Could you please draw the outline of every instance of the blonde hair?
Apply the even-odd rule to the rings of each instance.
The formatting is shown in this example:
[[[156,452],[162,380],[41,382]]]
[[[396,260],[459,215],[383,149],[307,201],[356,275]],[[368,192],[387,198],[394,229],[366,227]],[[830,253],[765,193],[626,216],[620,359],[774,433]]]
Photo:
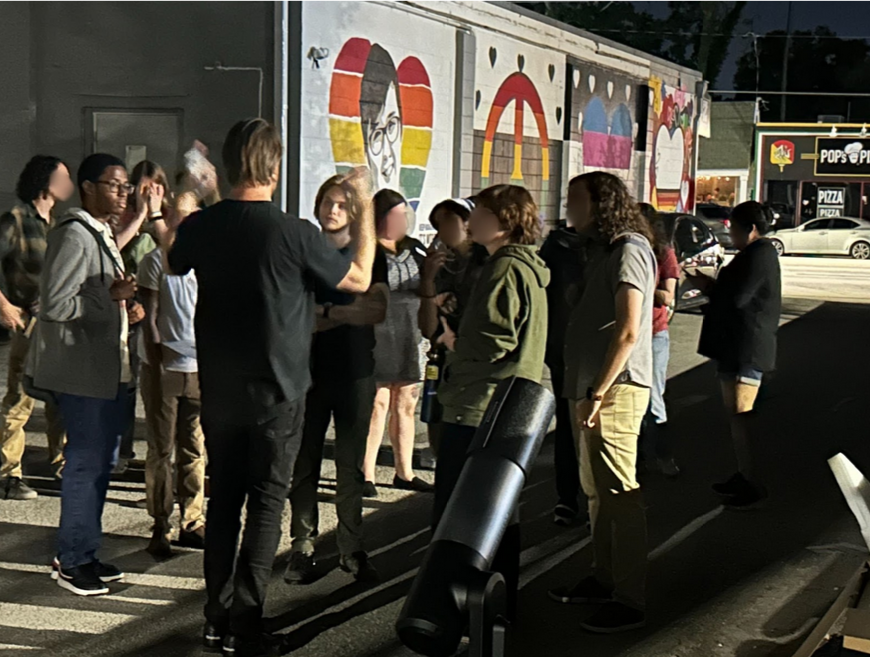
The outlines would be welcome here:
[[[283,147],[278,128],[264,119],[256,118],[238,122],[230,129],[222,149],[222,157],[228,180],[233,187],[246,187],[265,186],[272,183],[274,171],[280,164],[283,153]]]

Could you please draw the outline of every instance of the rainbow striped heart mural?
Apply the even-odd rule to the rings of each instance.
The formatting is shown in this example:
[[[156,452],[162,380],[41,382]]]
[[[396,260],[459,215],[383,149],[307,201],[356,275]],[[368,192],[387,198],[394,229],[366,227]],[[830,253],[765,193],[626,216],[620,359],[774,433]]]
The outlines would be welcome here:
[[[368,166],[375,190],[386,188],[399,189],[416,213],[419,204],[432,145],[433,113],[433,94],[427,69],[417,57],[408,56],[397,67],[391,55],[380,45],[361,38],[350,38],[342,47],[337,57],[331,80],[329,104],[329,125],[332,150],[337,172],[342,173],[359,166]]]

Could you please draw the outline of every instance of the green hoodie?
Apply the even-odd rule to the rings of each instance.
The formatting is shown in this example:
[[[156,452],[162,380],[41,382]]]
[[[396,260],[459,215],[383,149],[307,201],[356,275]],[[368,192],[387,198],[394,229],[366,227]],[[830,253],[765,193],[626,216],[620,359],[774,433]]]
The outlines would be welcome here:
[[[542,379],[547,336],[547,320],[548,314],[546,288],[551,275],[542,259],[536,255],[536,246],[508,245],[498,250],[486,263],[473,290],[460,324],[454,352],[449,353],[443,380],[439,388],[438,397],[444,408],[442,421],[473,427],[479,426],[496,387],[500,381],[515,376],[538,382]]]

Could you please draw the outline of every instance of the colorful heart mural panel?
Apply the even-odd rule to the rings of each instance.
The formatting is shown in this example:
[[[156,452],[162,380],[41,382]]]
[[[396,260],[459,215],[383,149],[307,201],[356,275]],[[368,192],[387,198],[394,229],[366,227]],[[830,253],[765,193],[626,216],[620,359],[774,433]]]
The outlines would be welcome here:
[[[657,209],[665,211],[692,212],[694,208],[694,144],[695,96],[683,89],[676,89],[665,84],[660,78],[653,76],[649,81],[653,114],[651,121],[653,128],[652,155],[649,172],[650,192],[650,201]]]
[[[572,65],[576,90],[572,97],[572,140],[582,144],[582,164],[584,168],[606,169],[624,178],[628,176],[631,166],[634,147],[635,123],[635,109],[631,102],[633,88],[638,82],[615,71],[579,62]],[[585,79],[585,85],[579,82]]]
[[[350,38],[343,46],[336,59],[331,81],[329,101],[329,126],[333,155],[337,170],[340,174],[358,166],[367,166],[371,174],[374,189],[392,188],[401,191],[416,212],[426,177],[426,170],[432,146],[433,112],[434,102],[430,80],[425,67],[417,57],[407,56],[397,67],[388,51],[380,45],[361,38]]]

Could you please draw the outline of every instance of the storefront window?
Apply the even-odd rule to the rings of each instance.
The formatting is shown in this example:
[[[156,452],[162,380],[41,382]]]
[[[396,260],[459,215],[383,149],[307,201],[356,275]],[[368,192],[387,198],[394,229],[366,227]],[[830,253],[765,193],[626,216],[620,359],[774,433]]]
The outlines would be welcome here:
[[[697,203],[713,203],[725,206],[733,207],[740,194],[740,181],[739,177],[733,176],[699,176],[696,181],[696,199]]]
[[[863,183],[862,205],[862,209],[861,218],[866,220],[870,220],[870,183]]]
[[[841,216],[856,217],[861,216],[862,202],[862,184],[837,182],[825,183],[803,182],[801,188],[801,218],[802,222],[817,218]]]
[[[764,195],[763,202],[770,205],[776,216],[776,225],[777,229],[789,228],[795,226],[795,208],[797,189],[797,181],[787,181],[767,180],[764,189]]]

